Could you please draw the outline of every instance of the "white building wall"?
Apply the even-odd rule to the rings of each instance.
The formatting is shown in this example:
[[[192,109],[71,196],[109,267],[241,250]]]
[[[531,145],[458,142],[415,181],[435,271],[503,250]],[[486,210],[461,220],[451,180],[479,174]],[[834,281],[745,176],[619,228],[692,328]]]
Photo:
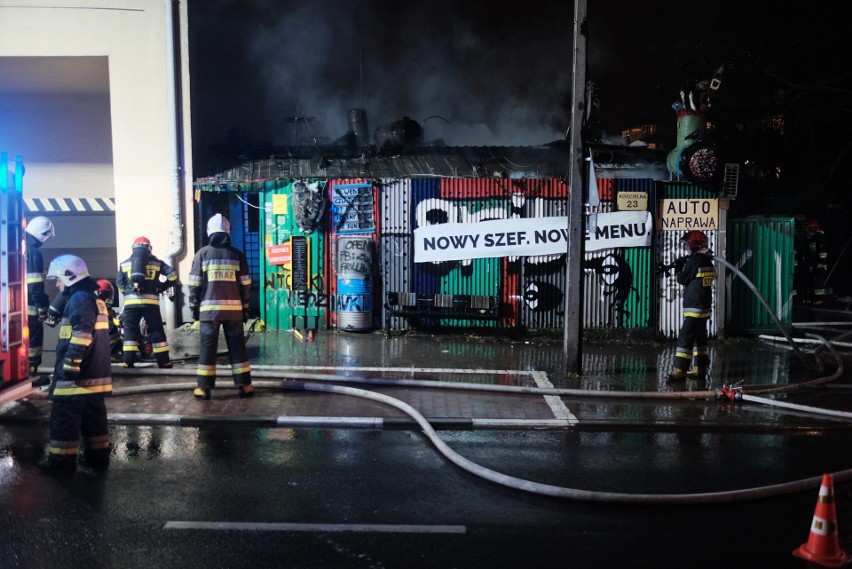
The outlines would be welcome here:
[[[189,86],[186,36],[186,0],[52,0],[48,3],[38,0],[0,1],[0,147],[11,155],[22,155],[27,169],[24,179],[24,197],[115,197],[114,233],[103,232],[112,240],[117,262],[129,256],[132,241],[141,234],[149,238],[160,259],[179,251],[171,260],[183,282],[186,278],[194,251],[192,193],[191,145],[189,122]],[[172,22],[182,30],[174,46],[183,59],[177,64],[179,79],[172,79],[168,48],[172,6],[178,6],[179,15]],[[80,235],[57,235],[51,248],[58,248],[63,237],[71,248]],[[175,127],[174,108],[183,109],[181,130]],[[180,315],[165,314],[171,326]],[[183,89],[172,101],[174,84]],[[176,146],[175,133],[181,131],[182,142]],[[18,127],[3,128],[14,122]]]

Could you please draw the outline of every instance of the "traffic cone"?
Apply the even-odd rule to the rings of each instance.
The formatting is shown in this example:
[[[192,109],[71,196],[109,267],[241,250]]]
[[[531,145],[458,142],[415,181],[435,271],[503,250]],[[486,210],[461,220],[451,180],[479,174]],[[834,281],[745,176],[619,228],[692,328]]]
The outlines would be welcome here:
[[[826,567],[835,568],[845,565],[852,559],[847,553],[840,548],[838,536],[832,476],[824,473],[819,493],[808,541],[793,551],[793,555]]]

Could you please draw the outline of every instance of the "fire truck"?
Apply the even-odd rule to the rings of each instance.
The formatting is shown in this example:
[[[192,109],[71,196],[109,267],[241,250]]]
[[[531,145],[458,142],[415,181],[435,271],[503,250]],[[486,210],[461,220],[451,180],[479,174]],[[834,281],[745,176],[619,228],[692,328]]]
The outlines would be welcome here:
[[[17,155],[12,163],[7,154],[3,151],[0,155],[0,389],[28,378],[28,354],[29,342],[26,311],[27,300],[26,295],[25,230],[24,206],[22,188],[24,169],[23,158]]]

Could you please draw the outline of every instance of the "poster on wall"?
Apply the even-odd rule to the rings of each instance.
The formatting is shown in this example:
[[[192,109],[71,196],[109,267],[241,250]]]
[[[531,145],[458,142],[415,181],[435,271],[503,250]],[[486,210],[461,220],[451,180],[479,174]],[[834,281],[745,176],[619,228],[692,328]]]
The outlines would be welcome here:
[[[332,221],[335,232],[341,234],[371,232],[375,231],[373,191],[373,183],[353,183],[351,184],[338,184],[333,187],[332,208]]]
[[[541,218],[518,218],[484,221],[475,223],[439,224],[416,228],[414,232],[414,262],[430,262],[511,256],[535,256],[561,254],[567,253],[568,241],[568,217],[545,217]],[[650,212],[626,212],[598,213],[596,228],[586,234],[585,251],[625,247],[649,247],[651,243],[652,220]]]

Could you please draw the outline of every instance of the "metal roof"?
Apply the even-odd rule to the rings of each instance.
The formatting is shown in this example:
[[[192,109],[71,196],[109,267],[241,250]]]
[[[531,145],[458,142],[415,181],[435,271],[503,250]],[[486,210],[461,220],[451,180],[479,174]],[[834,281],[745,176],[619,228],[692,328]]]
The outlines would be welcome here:
[[[343,179],[358,178],[391,179],[399,178],[570,178],[570,154],[568,144],[560,141],[549,145],[524,147],[432,147],[428,146],[402,149],[395,154],[364,151],[359,154],[341,152],[340,149],[319,147],[291,149],[252,159],[244,155],[224,166],[226,159],[217,159],[218,167],[207,168],[214,173],[196,179],[196,185],[203,186],[215,183],[236,182],[258,182],[275,179],[339,178]],[[596,168],[627,171],[641,169],[644,177],[659,177],[646,172],[665,172],[665,154],[653,150],[622,147],[601,147],[594,150]]]

